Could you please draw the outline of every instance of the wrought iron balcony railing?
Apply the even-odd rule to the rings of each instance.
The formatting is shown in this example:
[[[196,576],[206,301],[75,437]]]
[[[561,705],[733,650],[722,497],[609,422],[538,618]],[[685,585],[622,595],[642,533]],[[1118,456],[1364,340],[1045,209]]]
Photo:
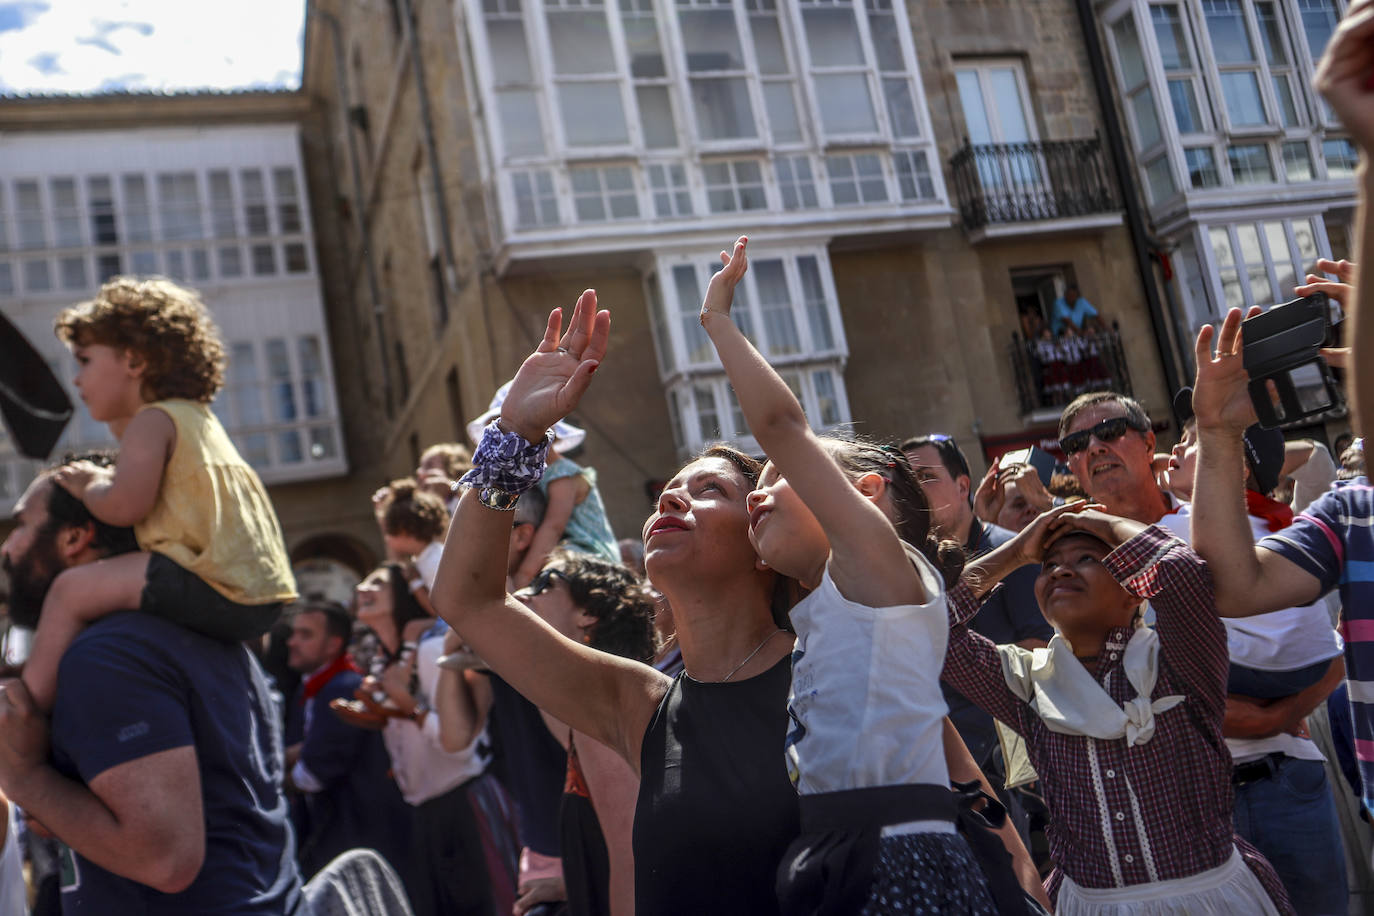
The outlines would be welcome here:
[[[1108,213],[1121,209],[1117,192],[1107,170],[1099,138],[975,145],[967,141],[950,159],[963,227],[970,231],[997,224],[1068,218]]]
[[[1061,407],[1080,394],[1091,391],[1108,390],[1132,396],[1132,388],[1118,327],[1113,322],[1113,328],[1076,336],[1028,340],[1013,332],[1009,350],[1015,373],[1022,415],[1026,416],[1042,409]]]

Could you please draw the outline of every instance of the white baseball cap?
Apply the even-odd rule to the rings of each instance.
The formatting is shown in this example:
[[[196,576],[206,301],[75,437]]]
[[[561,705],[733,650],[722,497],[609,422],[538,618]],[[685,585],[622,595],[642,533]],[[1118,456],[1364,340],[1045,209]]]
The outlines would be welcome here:
[[[467,433],[474,445],[479,444],[485,427],[500,415],[500,409],[510,389],[512,382],[508,381],[498,389],[486,411],[470,422],[467,426]],[[573,450],[584,442],[586,435],[586,431],[563,420],[559,420],[552,426],[553,440],[552,447],[559,452],[567,452]]]

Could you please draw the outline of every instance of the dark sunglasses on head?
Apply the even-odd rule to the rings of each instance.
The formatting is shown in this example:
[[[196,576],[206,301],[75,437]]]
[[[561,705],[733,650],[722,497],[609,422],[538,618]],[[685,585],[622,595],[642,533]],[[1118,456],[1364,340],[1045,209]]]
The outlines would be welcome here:
[[[1089,429],[1081,430],[1067,435],[1059,440],[1059,446],[1066,457],[1082,452],[1088,448],[1091,438],[1095,436],[1101,442],[1106,443],[1115,441],[1125,435],[1128,429],[1143,431],[1141,427],[1126,417],[1115,417],[1101,421]]]

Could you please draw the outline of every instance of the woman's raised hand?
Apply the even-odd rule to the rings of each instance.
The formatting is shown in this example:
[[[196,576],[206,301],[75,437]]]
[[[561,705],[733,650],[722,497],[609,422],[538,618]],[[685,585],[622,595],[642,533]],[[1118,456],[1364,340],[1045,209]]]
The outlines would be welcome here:
[[[700,312],[700,320],[704,326],[709,313],[729,315],[733,299],[734,289],[747,271],[747,257],[745,251],[748,237],[740,236],[734,246],[732,252],[723,251],[719,254],[724,267],[711,278]]]
[[[588,289],[581,294],[575,306],[566,331],[562,333],[562,309],[555,309],[550,313],[544,337],[538,347],[523,363],[512,382],[501,409],[501,420],[504,426],[532,443],[538,443],[552,425],[575,409],[605,353],[609,334],[610,316],[607,310],[598,310],[595,290]]]

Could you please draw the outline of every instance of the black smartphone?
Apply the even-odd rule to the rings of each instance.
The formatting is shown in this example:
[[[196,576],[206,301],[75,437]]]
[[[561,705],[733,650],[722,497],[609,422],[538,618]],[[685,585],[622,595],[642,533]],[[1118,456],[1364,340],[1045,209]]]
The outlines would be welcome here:
[[[1242,323],[1244,365],[1250,377],[1249,392],[1261,427],[1272,428],[1325,412],[1341,403],[1341,394],[1330,369],[1320,355],[1321,348],[1334,344],[1327,295],[1319,293],[1274,306],[1267,311]]]

